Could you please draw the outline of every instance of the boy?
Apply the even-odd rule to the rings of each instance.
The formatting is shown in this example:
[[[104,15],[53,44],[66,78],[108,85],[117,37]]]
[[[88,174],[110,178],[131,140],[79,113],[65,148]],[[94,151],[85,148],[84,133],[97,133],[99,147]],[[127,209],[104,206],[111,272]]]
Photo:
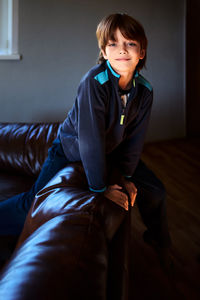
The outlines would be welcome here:
[[[125,14],[113,14],[100,21],[96,33],[100,49],[99,64],[92,68],[82,79],[79,86],[76,100],[66,119],[63,123],[57,139],[55,140],[36,182],[30,191],[13,197],[0,204],[0,234],[19,234],[23,227],[24,220],[36,193],[62,168],[66,166],[69,162],[82,161],[88,182],[88,186],[91,191],[97,193],[103,193],[110,200],[128,210],[128,194],[131,200],[131,206],[133,206],[136,196],[139,209],[144,222],[148,229],[144,235],[145,242],[154,243],[159,247],[166,250],[170,245],[165,206],[165,191],[163,185],[149,169],[140,161],[140,157],[151,110],[153,95],[151,86],[139,73],[145,64],[147,45],[147,41],[143,27],[131,17]],[[109,172],[115,168],[116,182],[109,182]]]

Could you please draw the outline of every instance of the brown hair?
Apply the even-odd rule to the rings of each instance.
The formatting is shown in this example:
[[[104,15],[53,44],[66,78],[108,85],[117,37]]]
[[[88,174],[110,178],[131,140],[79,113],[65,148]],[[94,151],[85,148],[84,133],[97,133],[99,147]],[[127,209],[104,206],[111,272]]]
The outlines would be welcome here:
[[[102,19],[100,23],[99,23],[97,27],[96,34],[100,51],[98,59],[98,63],[102,63],[105,60],[102,54],[101,50],[105,51],[105,48],[109,40],[115,40],[115,36],[114,36],[117,29],[119,29],[123,36],[128,39],[135,40],[140,43],[141,50],[145,50],[145,54],[144,58],[140,60],[137,66],[138,70],[142,69],[145,65],[146,60],[147,40],[144,30],[143,26],[136,20],[130,16],[126,14],[122,14],[116,13],[118,14],[112,14]]]

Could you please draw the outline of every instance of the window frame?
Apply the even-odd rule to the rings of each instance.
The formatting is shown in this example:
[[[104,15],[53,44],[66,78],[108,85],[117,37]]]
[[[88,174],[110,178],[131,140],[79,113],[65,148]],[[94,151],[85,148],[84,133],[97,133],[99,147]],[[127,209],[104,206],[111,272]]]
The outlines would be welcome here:
[[[0,49],[0,60],[19,60],[22,58],[21,57],[18,51],[18,37],[19,17],[19,0],[8,0],[8,26],[7,41],[8,45],[7,50],[4,51]]]

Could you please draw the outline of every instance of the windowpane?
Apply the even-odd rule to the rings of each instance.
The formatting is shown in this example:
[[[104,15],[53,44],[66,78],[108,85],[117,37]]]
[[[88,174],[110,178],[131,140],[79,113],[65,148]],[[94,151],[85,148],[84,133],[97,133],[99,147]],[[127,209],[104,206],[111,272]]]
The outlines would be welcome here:
[[[0,52],[4,52],[2,53],[8,52],[8,1],[6,0],[0,0]]]
[[[0,59],[19,59],[18,50],[18,0],[0,0]]]

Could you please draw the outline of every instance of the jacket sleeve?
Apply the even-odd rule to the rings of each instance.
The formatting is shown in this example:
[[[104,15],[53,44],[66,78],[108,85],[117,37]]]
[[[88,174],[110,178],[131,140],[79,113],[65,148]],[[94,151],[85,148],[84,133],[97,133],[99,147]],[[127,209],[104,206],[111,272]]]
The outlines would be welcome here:
[[[127,134],[126,138],[122,144],[120,148],[121,159],[120,160],[120,168],[123,175],[128,178],[132,176],[136,168],[140,158],[142,152],[145,136],[147,129],[149,121],[151,110],[153,99],[153,91],[146,90],[141,107],[139,111],[138,115],[135,120],[130,123],[127,128]]]
[[[103,87],[93,78],[88,78],[83,80],[79,86],[77,99],[78,103],[78,132],[79,148],[81,160],[87,177],[88,183],[90,190],[97,192],[103,192],[106,188],[106,170],[105,147],[105,108],[106,94]]]

